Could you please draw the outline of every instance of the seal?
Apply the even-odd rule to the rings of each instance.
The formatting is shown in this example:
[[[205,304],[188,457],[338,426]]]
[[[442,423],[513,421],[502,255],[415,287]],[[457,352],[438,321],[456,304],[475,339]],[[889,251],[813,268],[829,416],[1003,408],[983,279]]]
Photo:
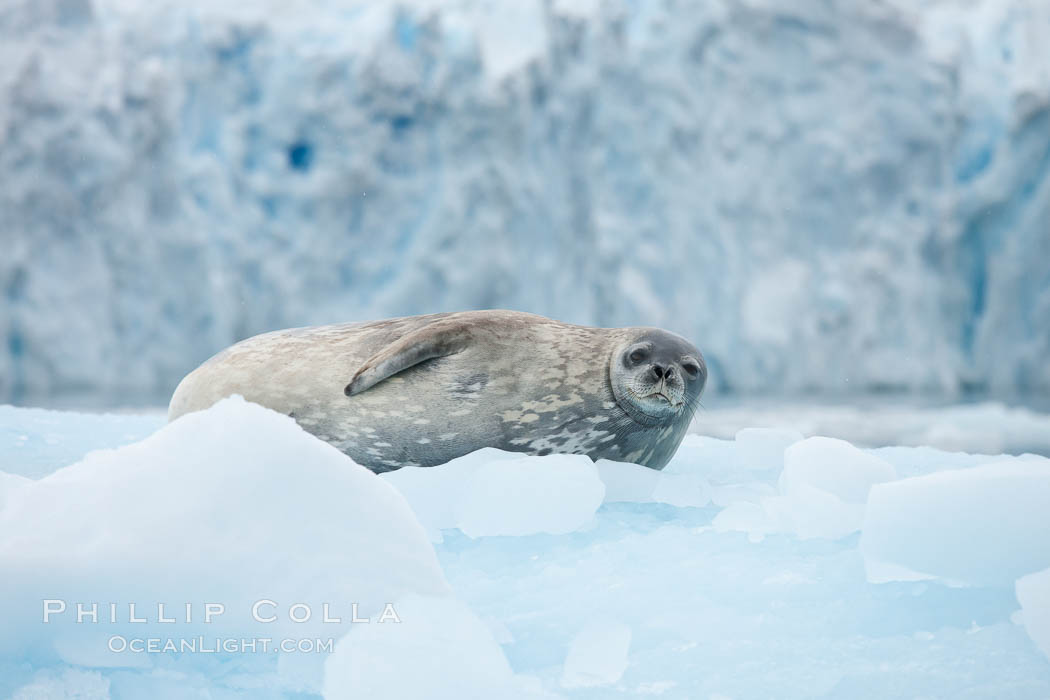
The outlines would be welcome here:
[[[406,466],[434,466],[486,446],[530,454],[575,453],[662,469],[675,453],[689,426],[708,375],[702,354],[684,338],[654,327],[600,328],[573,325],[522,312],[491,310],[449,313],[277,331],[249,338],[220,352],[184,378],[174,392],[169,408],[169,421],[233,394],[291,416],[307,431],[328,442],[373,471],[382,472]]]

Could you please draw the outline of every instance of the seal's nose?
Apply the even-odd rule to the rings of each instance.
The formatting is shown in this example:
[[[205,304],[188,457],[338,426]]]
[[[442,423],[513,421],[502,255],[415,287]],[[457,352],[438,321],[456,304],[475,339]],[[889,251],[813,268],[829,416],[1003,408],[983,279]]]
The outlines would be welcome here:
[[[668,376],[670,372],[670,368],[658,364],[654,364],[650,367],[652,372],[658,380]]]

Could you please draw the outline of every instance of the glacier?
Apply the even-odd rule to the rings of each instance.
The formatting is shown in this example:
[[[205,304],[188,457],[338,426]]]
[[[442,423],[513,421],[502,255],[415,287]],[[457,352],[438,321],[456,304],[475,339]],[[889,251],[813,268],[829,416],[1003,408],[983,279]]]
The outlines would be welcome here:
[[[1050,459],[1033,455],[981,455],[903,446],[866,449],[781,428],[746,428],[730,440],[690,434],[665,471],[561,455],[530,457],[485,449],[441,466],[375,475],[277,412],[232,397],[166,425],[162,416],[105,415],[9,408],[4,419],[22,432],[0,440],[0,697],[104,700],[206,697],[317,700],[486,697],[528,700],[607,697],[716,698],[855,698],[862,697],[1047,698],[1050,688],[1050,514],[1044,506],[1050,483]],[[111,640],[198,638],[332,640],[330,648],[137,653]],[[807,516],[755,519],[773,499],[776,513]],[[208,602],[225,606],[210,623],[202,615]],[[263,600],[262,621],[247,614]],[[398,621],[380,622],[389,607]]]
[[[254,0],[250,2],[99,0],[8,0],[0,12],[0,402],[155,406],[198,363],[239,338],[282,327],[451,310],[507,307],[591,325],[660,325],[692,339],[706,353],[715,392],[856,394],[871,391],[1007,395],[1050,392],[1050,8],[1037,0],[890,0],[878,3],[759,0],[584,2]]]

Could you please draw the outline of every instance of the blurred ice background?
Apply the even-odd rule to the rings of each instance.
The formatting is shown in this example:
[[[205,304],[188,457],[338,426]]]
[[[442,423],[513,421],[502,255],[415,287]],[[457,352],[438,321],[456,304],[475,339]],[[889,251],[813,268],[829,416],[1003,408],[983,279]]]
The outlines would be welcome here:
[[[711,364],[711,395],[841,396],[892,392],[944,401],[977,396],[1039,403],[1050,391],[1050,4],[1042,1],[638,0],[269,1],[3,0],[0,17],[0,403],[102,407],[162,405],[181,376],[220,348],[252,334],[280,327],[460,309],[507,307],[593,325],[661,325],[695,340]]]
[[[1050,4],[1042,0],[373,0],[155,0],[0,0],[0,405],[0,441],[0,698],[134,698],[667,698],[1050,698],[1050,459],[1050,432],[1050,278]],[[577,323],[661,325],[694,339],[712,366],[706,408],[666,471],[563,455],[528,457],[485,449],[438,467],[375,476],[283,416],[235,397],[169,424],[160,408],[181,376],[220,348],[257,332],[297,325],[489,306],[522,309]],[[213,634],[338,637],[334,654],[108,654],[108,635],[191,636],[199,625],[40,623],[42,596],[81,601],[225,600],[231,613]],[[257,598],[397,604],[406,624],[298,628],[286,620],[265,631],[238,614]],[[148,409],[100,415],[26,407]]]

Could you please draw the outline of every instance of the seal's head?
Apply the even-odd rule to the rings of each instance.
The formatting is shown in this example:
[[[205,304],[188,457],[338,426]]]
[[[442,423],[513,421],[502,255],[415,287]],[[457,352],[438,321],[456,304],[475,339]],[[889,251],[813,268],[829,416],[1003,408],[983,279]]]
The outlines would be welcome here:
[[[707,370],[701,353],[689,342],[677,335],[658,329],[642,329],[638,334],[615,349],[610,360],[610,381],[616,401],[634,420],[646,425],[668,424],[681,419],[690,420],[707,379]]]

